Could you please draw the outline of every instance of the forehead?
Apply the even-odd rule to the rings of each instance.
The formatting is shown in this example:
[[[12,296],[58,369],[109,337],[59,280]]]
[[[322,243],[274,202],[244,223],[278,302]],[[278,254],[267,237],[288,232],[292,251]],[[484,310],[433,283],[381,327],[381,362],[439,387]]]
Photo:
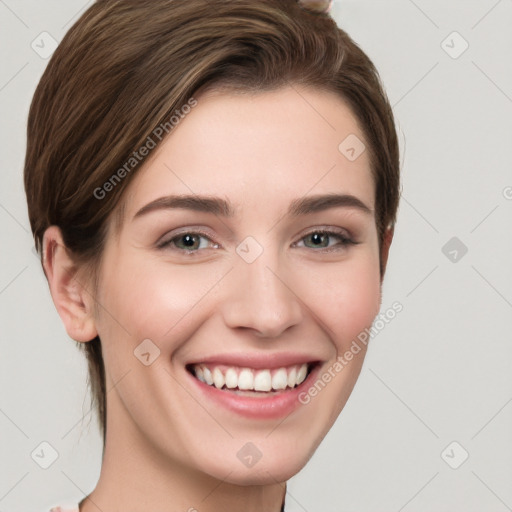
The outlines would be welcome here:
[[[184,116],[138,171],[123,194],[122,209],[118,208],[118,218],[122,223],[129,222],[139,208],[149,202],[167,194],[205,194],[229,198],[237,214],[262,200],[282,210],[291,200],[308,194],[333,193],[353,194],[374,209],[374,186],[364,134],[353,112],[343,99],[331,92],[294,86],[272,91],[253,93],[240,93],[213,91],[196,96],[197,105]]]

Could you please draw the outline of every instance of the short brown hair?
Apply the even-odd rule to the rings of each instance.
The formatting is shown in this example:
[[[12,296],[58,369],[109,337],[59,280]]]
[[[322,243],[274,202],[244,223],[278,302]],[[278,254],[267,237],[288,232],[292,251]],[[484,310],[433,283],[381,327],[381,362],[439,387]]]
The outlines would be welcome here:
[[[144,143],[155,128],[165,122],[200,89],[216,88],[253,92],[272,90],[291,84],[302,85],[334,92],[348,102],[364,132],[370,157],[376,193],[375,215],[380,248],[386,228],[394,226],[399,200],[399,151],[392,110],[373,63],[328,14],[306,10],[295,0],[120,0],[99,0],[87,10],[67,33],[53,55],[36,89],[29,112],[24,180],[30,222],[37,250],[41,252],[44,232],[51,224],[61,228],[64,241],[78,265],[90,269],[96,291],[98,283],[98,271],[111,214],[118,211],[123,193],[140,166],[125,176],[104,199],[99,200],[93,192],[109,180]],[[95,402],[104,442],[106,426],[105,378],[100,339],[80,344],[87,356],[92,397]]]

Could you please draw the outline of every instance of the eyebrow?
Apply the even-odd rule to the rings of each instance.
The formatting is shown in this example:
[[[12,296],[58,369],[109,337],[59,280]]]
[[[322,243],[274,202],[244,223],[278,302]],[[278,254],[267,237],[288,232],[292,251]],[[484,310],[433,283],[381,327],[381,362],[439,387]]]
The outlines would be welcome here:
[[[178,209],[186,209],[201,212],[210,213],[224,217],[231,218],[235,216],[236,211],[229,201],[218,197],[201,195],[172,195],[159,198],[147,204],[137,211],[132,220],[141,217],[147,213],[159,210]],[[355,209],[360,211],[366,214],[373,215],[374,211],[358,198],[349,194],[325,194],[321,195],[313,195],[293,200],[290,204],[287,214],[292,217],[298,217],[304,215],[316,213],[332,208],[339,207]]]

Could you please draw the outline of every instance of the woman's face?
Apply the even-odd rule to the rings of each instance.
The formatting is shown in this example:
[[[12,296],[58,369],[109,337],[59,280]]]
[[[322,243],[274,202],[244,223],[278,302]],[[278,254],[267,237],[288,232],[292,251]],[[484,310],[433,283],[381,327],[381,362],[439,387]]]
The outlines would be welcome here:
[[[371,326],[380,306],[379,248],[374,213],[375,200],[368,151],[362,150],[363,135],[353,114],[336,95],[309,89],[286,88],[250,96],[214,93],[197,97],[198,105],[177,125],[125,191],[125,213],[119,236],[109,235],[105,249],[97,301],[101,306],[94,323],[102,342],[107,378],[107,434],[134,448],[135,457],[151,457],[152,464],[178,464],[232,483],[259,484],[287,480],[305,465],[342,410],[359,375],[365,353],[364,346],[350,361],[336,364],[360,333]],[[339,199],[321,200],[324,195],[337,195]],[[313,370],[303,381],[305,368]],[[308,392],[317,381],[317,391]]]

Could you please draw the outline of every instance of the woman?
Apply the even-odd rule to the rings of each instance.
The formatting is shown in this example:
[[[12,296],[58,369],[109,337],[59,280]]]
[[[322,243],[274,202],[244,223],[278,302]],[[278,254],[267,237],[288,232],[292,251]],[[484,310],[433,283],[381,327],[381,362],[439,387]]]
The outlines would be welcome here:
[[[55,305],[68,333],[85,352],[104,443],[101,473],[96,488],[79,503],[79,511],[284,511],[287,480],[304,467],[342,410],[361,371],[367,344],[351,349],[379,312],[382,284],[399,201],[399,154],[392,111],[373,64],[344,31],[338,28],[321,2],[230,0],[103,0],[92,5],[66,35],[53,56],[35,92],[29,116],[25,182],[31,227]]]

